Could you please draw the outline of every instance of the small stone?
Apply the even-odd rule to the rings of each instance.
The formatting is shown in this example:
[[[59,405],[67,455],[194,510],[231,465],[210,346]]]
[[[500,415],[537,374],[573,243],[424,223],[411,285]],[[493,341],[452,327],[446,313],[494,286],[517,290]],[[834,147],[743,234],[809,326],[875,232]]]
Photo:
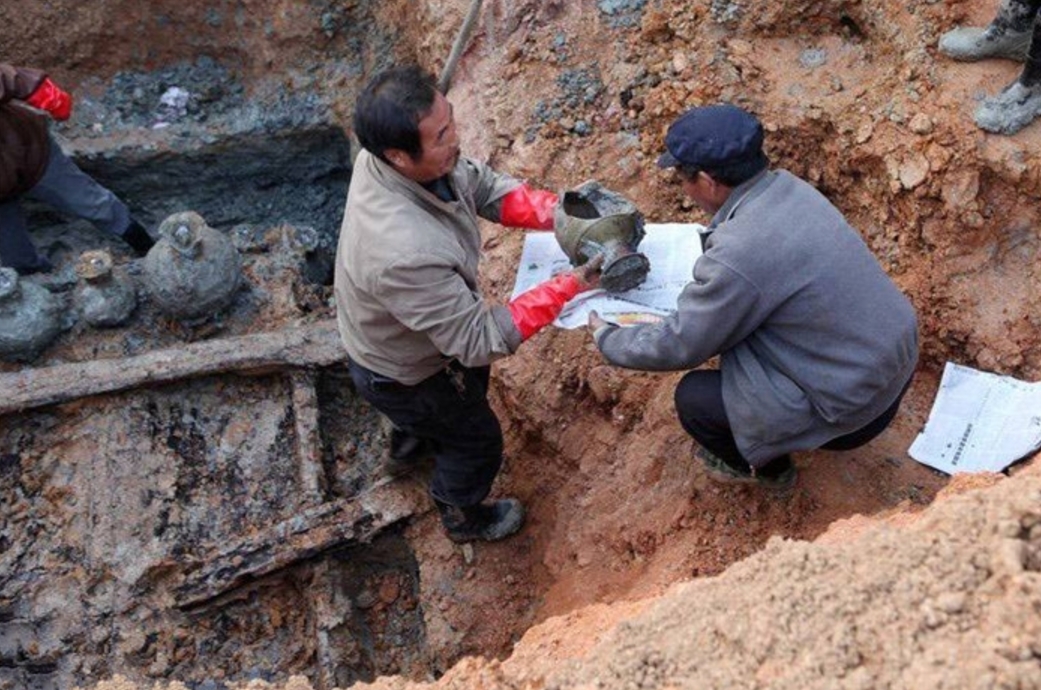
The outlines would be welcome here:
[[[827,63],[827,51],[819,48],[812,48],[802,51],[799,57],[799,62],[804,68],[811,69],[822,66]]]
[[[672,69],[675,74],[683,74],[689,66],[689,60],[684,52],[678,52],[673,55],[671,65]]]
[[[861,144],[865,143],[870,139],[873,134],[874,128],[874,124],[870,120],[866,120],[857,128],[856,135],[856,143]]]
[[[971,169],[960,169],[955,172],[948,174],[943,184],[942,195],[945,205],[950,211],[955,212],[965,209],[975,202],[979,194],[980,182],[978,171]]]
[[[916,154],[903,161],[899,168],[899,180],[902,186],[908,190],[913,189],[921,184],[927,179],[929,171],[928,161],[920,154]]]
[[[1024,542],[1018,539],[1004,539],[994,555],[996,569],[1002,572],[1017,574],[1023,571],[1026,558]]]
[[[934,128],[934,124],[931,118],[924,113],[917,113],[910,121],[909,126],[912,131],[917,134],[923,135],[931,133]]]
[[[950,592],[942,595],[937,599],[936,604],[939,609],[949,614],[953,614],[958,613],[964,610],[966,603],[966,597],[964,593],[960,592]]]

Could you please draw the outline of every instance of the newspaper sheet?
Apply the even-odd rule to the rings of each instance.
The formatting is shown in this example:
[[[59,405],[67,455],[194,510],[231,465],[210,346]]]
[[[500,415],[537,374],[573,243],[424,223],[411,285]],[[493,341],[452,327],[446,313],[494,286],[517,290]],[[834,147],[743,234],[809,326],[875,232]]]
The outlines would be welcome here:
[[[937,396],[924,429],[910,447],[909,454],[917,461],[950,474],[987,471],[998,472],[1041,448],[1041,384],[1024,382],[1008,377],[979,371],[949,362],[945,366]]]
[[[650,261],[650,272],[642,285],[623,293],[609,294],[600,289],[580,294],[568,303],[553,325],[571,330],[587,325],[589,312],[594,310],[606,320],[623,326],[656,321],[675,311],[677,298],[684,285],[691,281],[693,264],[701,252],[699,231],[703,226],[696,224],[666,223],[648,223],[645,227],[646,234],[638,248]],[[528,232],[526,236],[511,299],[558,273],[572,268],[567,257],[560,248],[552,232]]]

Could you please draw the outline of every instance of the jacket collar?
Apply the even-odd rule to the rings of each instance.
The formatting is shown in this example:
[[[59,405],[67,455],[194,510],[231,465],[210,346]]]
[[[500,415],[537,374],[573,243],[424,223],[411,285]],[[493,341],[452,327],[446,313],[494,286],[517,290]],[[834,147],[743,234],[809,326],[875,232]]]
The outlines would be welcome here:
[[[705,237],[715,230],[719,225],[728,221],[732,218],[741,204],[748,199],[757,195],[766,187],[776,174],[774,171],[765,170],[735,187],[726,201],[716,213],[702,233]]]
[[[417,182],[406,177],[400,173],[392,166],[364,149],[359,156],[364,155],[368,158],[363,164],[368,166],[374,177],[392,190],[406,195],[418,201],[435,204],[441,207],[454,208],[458,201],[444,201],[435,194]],[[458,200],[458,186],[456,182],[456,173],[463,162],[462,156],[452,172],[448,174],[448,184],[452,187],[452,191]]]

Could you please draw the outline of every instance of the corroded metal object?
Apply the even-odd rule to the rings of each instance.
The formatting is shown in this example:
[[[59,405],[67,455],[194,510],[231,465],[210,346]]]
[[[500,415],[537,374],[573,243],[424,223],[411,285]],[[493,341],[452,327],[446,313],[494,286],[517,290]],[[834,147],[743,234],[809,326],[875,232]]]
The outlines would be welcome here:
[[[588,181],[576,189],[563,193],[555,211],[555,233],[559,244],[574,266],[579,266],[597,256],[604,256],[599,285],[609,292],[621,292],[635,288],[644,281],[650,269],[650,264],[646,256],[635,251],[645,234],[643,216],[632,203],[620,195],[605,188],[596,181]]]
[[[161,223],[158,230],[160,238],[144,260],[143,271],[145,284],[152,299],[163,312],[178,319],[191,320],[212,316],[229,306],[232,302],[242,282],[242,262],[238,250],[226,236],[207,225],[200,215],[191,211],[172,214]]]
[[[103,250],[83,252],[76,265],[76,273],[80,280],[74,295],[77,308],[86,322],[97,327],[112,327],[125,323],[133,311],[137,302],[136,291],[123,274],[115,272],[111,255]]]
[[[56,338],[61,331],[61,313],[62,305],[59,299],[46,289],[31,282],[20,280],[16,270],[9,268],[0,268],[0,359],[15,362],[27,362],[33,359]]]

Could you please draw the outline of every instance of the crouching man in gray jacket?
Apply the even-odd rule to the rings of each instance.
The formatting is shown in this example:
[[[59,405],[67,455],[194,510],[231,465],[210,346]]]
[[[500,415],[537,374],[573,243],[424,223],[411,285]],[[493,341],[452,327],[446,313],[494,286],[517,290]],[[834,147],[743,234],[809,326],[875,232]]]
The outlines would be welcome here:
[[[704,253],[693,266],[693,280],[681,291],[676,313],[660,323],[620,329],[591,314],[590,322],[598,348],[611,364],[636,369],[660,371],[694,368],[719,354],[719,370],[692,370],[682,378],[674,394],[680,424],[702,447],[698,454],[710,476],[719,480],[785,488],[796,478],[789,452],[819,448],[848,450],[865,444],[888,427],[910,382],[917,360],[917,324],[913,307],[879,265],[873,254],[836,208],[812,186],[783,170],[768,170],[760,121],[733,105],[713,105],[691,109],[671,125],[658,166],[675,169],[684,192],[713,218],[701,236]]]

